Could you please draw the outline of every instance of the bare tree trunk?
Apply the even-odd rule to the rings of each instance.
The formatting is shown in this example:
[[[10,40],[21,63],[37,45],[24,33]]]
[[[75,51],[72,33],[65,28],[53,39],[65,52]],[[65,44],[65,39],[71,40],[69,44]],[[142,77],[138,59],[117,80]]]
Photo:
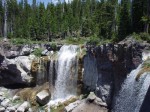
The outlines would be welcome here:
[[[147,33],[149,33],[149,24],[147,24]]]
[[[7,0],[5,0],[4,3],[5,12],[4,19],[4,38],[7,38]]]
[[[148,0],[147,11],[148,17],[147,28],[146,32],[149,33],[149,29],[150,19],[150,0]]]

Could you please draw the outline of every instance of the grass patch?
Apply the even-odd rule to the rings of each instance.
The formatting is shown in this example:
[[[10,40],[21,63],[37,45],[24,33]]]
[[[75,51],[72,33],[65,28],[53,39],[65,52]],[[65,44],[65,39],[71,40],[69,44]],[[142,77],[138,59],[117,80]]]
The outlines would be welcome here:
[[[86,43],[93,45],[99,45],[112,42],[112,40],[100,38],[100,37],[93,35],[94,36],[86,37],[67,37],[64,39],[59,38],[57,39],[53,39],[52,42],[44,41],[37,41],[28,39],[20,38],[12,38],[11,37],[10,42],[15,45],[31,44],[39,44],[44,43],[42,44],[46,43],[44,44],[50,44],[52,48],[52,49],[56,49],[57,48],[57,44],[71,44],[78,45],[82,45]]]
[[[32,106],[39,106],[36,101],[36,97],[37,93],[43,90],[48,90],[49,92],[49,84],[47,83],[43,84],[42,86],[38,86],[33,88],[26,88],[21,90],[16,94],[21,97],[21,100],[25,101],[29,101]]]
[[[74,102],[77,101],[78,97],[74,98],[76,97],[73,98],[73,97],[69,99],[61,103],[61,101],[55,110],[55,107],[51,107],[51,111],[54,112],[64,112],[64,108],[69,105],[69,104]]]
[[[20,38],[12,38],[11,40],[10,38],[10,42],[15,45],[19,45],[28,44],[36,44],[47,43],[51,43],[47,41],[37,41],[28,39]]]
[[[84,44],[87,40],[88,39],[80,37],[76,38],[72,37],[67,37],[64,41],[63,43],[68,44],[72,44],[77,45]]]
[[[64,112],[65,105],[60,105],[62,106],[57,107],[57,109],[51,109],[51,112]]]

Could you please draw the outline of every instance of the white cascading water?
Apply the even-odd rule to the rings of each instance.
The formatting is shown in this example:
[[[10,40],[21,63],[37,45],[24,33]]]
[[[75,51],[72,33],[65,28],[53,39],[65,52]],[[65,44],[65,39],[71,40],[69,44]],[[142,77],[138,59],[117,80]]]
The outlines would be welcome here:
[[[77,78],[78,68],[77,70],[78,65],[77,58],[77,54],[78,46],[74,45],[64,45],[64,47],[63,45],[58,53],[58,60],[56,64],[56,72],[57,76],[54,87],[54,90],[52,94],[52,98],[53,100],[60,99],[64,99],[70,96],[71,95],[76,95],[77,91]]]
[[[139,73],[142,68],[142,63],[138,68],[134,70],[130,73],[125,81],[122,86],[121,91],[120,91],[118,96],[116,98],[115,104],[113,110],[113,112],[139,112],[144,99],[148,89],[150,85],[150,73],[146,72],[143,74],[141,76],[138,80],[137,82],[136,79],[138,73]],[[146,58],[147,60],[150,55],[148,53],[147,56],[144,52],[143,58],[144,60],[142,61],[145,61]]]

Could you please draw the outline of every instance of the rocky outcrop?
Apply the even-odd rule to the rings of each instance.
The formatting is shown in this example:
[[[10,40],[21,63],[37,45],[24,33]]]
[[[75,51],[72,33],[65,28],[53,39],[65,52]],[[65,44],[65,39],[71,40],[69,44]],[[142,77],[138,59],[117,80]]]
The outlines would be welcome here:
[[[134,38],[129,38],[122,41],[117,44],[105,44],[100,46],[96,46],[96,47],[91,45],[87,45],[87,53],[84,58],[84,72],[83,79],[84,87],[84,91],[94,91],[98,97],[99,97],[103,100],[102,101],[106,102],[109,107],[111,108],[111,104],[113,100],[113,96],[117,94],[117,93],[120,89],[121,85],[126,77],[128,73],[129,73],[139,65],[142,61],[142,52],[148,49],[150,49],[150,44],[149,44],[145,42],[139,42],[133,39]]]
[[[37,62],[37,69],[36,71],[30,70],[33,68],[32,63],[33,59],[35,59],[35,56],[33,56],[34,52],[36,54],[35,52],[38,52],[38,55],[41,51],[41,55],[46,56],[51,54],[52,55],[53,55],[53,51],[58,50],[60,49],[61,45],[56,45],[58,46],[48,44],[44,44],[20,45],[14,45],[12,44],[7,40],[8,41],[4,41],[0,42],[0,86],[7,86],[7,87],[11,85],[11,88],[16,88],[16,86],[24,87],[25,86],[38,84],[37,82],[41,83],[38,85],[45,83],[45,77],[47,82],[47,75],[45,76],[44,77],[42,82],[40,82],[38,78],[43,78],[38,76],[43,76],[40,74],[46,74],[49,72],[47,67],[48,60],[45,61],[45,57],[44,59],[44,63],[39,57],[39,61],[35,61]],[[45,71],[42,71],[38,69],[39,68],[41,68],[41,66],[44,66]],[[46,68],[45,66],[46,64]]]
[[[43,56],[53,53],[53,51],[56,51],[60,49],[62,45],[48,44],[42,44],[44,43],[38,44],[26,44],[18,45],[14,45],[10,42],[9,41],[9,40],[5,41],[0,41],[0,54],[1,54],[7,58],[12,59],[10,58],[14,58],[20,56],[28,56],[32,53],[37,49],[41,49],[42,50],[41,55],[45,55]]]
[[[71,103],[65,107],[65,112],[87,112],[88,109],[88,112],[108,112],[107,106],[106,103],[105,103],[99,98],[93,93],[95,92],[90,92],[90,93],[86,99],[82,99],[82,100],[80,99],[72,103]]]
[[[26,85],[31,83],[32,81],[31,72],[30,74],[31,69],[31,65],[32,61],[35,57],[34,55],[29,55],[31,56],[23,56],[17,57],[13,59],[9,59],[5,58],[4,57],[0,58],[1,62],[0,63],[0,86],[6,86],[20,84],[26,84]]]
[[[90,93],[86,99],[82,99],[81,101],[81,99],[69,104],[69,105],[65,107],[65,112],[108,112],[107,106],[106,103],[105,103],[99,98],[93,93],[95,92],[90,92]]]
[[[78,105],[82,103],[82,102],[78,100],[74,102],[65,107],[65,111],[68,112],[72,112],[72,110],[78,106]]]

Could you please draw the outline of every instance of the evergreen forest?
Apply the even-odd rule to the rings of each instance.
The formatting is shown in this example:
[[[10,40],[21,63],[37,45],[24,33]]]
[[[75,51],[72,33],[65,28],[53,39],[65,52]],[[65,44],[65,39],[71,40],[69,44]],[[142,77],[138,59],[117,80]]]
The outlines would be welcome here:
[[[123,40],[127,36],[134,33],[139,34],[143,32],[147,35],[149,33],[150,15],[150,0],[120,0],[122,1],[114,0],[73,0],[68,2],[62,1],[58,1],[56,5],[51,1],[46,5],[40,1],[40,3],[35,0],[32,0],[32,4],[27,0],[23,0],[19,1],[15,0],[0,0],[0,37],[4,37],[4,25],[7,20],[7,37],[11,39],[14,38],[27,39],[41,41],[51,41],[59,38],[63,39],[68,38],[82,38],[95,37],[101,39],[112,39],[118,41]]]

